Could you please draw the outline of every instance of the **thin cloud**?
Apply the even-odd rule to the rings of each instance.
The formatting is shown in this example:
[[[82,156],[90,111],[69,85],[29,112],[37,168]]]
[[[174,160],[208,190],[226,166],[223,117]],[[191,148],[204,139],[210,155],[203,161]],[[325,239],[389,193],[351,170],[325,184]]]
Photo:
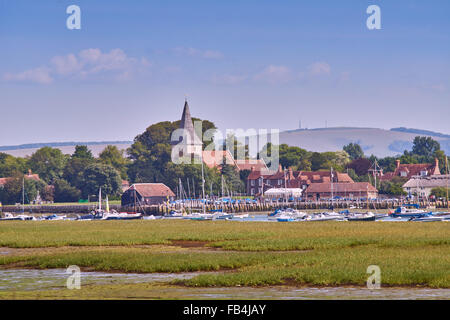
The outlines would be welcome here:
[[[325,62],[316,62],[309,66],[309,73],[314,76],[325,75],[329,75],[331,72],[331,68],[329,64]]]
[[[224,57],[224,56],[221,52],[213,50],[202,50],[190,47],[186,48],[187,47],[178,47],[172,50],[178,55],[183,56],[185,56],[198,57],[208,59],[220,59]]]
[[[291,70],[285,66],[283,66],[269,65],[269,66],[265,68],[260,72],[253,77],[255,80],[259,81],[263,81],[273,83],[287,82],[287,81],[291,80],[292,76],[291,74]]]
[[[4,81],[11,82],[26,82],[42,84],[49,84],[53,82],[53,79],[50,74],[50,68],[42,67],[37,68],[14,74],[12,73],[5,73],[2,77]]]
[[[77,78],[84,79],[90,76],[97,75],[104,75],[109,78],[119,81],[126,81],[132,79],[133,75],[143,68],[151,66],[151,63],[145,58],[138,59],[133,57],[128,57],[124,51],[120,49],[114,49],[109,52],[104,53],[99,49],[85,49],[76,54],[71,53],[64,56],[55,56],[50,61],[49,66],[37,68],[14,74],[9,72],[2,77],[5,81],[28,82],[32,82],[40,84],[48,84],[52,83],[55,77],[62,78]]]
[[[214,84],[223,84],[232,85],[241,83],[248,79],[248,76],[242,75],[232,75],[228,74],[226,75],[218,76],[214,76],[212,80]]]

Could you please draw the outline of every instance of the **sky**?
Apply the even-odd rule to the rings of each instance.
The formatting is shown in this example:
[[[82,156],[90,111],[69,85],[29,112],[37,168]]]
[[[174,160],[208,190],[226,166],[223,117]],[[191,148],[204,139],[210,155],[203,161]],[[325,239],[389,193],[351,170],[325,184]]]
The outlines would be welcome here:
[[[153,1],[131,0],[48,0],[44,1],[0,0],[0,146],[42,142],[131,140],[153,123],[179,120],[186,97],[194,117],[213,121],[224,133],[226,129],[298,129],[300,120],[303,128],[346,126],[386,128],[401,127],[424,129],[450,134],[450,1],[319,0],[312,1],[288,0],[175,0]],[[369,30],[365,24],[369,16],[365,11],[369,5],[379,5],[381,12],[381,29]],[[75,4],[81,9],[81,29],[68,29],[66,8]]]

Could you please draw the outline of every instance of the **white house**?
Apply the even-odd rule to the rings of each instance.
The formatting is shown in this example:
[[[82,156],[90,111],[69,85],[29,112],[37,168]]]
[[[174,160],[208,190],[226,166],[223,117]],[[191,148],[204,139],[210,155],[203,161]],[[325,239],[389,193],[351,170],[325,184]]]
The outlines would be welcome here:
[[[445,188],[450,186],[450,175],[433,175],[431,176],[414,176],[403,185],[402,187],[404,191],[411,195],[418,195],[421,197],[429,197],[432,189],[439,187],[443,187]]]

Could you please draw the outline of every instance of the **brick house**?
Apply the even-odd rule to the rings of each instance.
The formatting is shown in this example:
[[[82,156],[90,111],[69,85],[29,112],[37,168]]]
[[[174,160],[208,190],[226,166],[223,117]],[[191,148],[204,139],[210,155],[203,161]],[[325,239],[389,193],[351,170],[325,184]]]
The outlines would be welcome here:
[[[24,175],[24,178],[27,179],[31,180],[40,181],[40,178],[38,174],[33,174],[31,170],[29,170],[28,174]],[[0,178],[0,188],[3,188],[5,185],[9,180],[13,179],[13,177],[7,177],[3,178]]]
[[[434,164],[401,164],[400,160],[396,160],[396,169],[392,172],[388,172],[380,176],[380,181],[390,181],[395,177],[399,177],[403,178],[410,179],[414,176],[425,176],[440,175],[439,161],[436,157]]]
[[[331,182],[331,171],[317,171],[313,172],[305,171],[294,171],[290,168],[284,171],[280,164],[277,172],[271,172],[267,170],[257,170],[253,168],[247,179],[247,195],[260,195],[265,191],[272,188],[300,188],[304,190],[312,183],[322,183]],[[333,172],[333,183],[352,183],[354,182],[349,175],[345,173]]]

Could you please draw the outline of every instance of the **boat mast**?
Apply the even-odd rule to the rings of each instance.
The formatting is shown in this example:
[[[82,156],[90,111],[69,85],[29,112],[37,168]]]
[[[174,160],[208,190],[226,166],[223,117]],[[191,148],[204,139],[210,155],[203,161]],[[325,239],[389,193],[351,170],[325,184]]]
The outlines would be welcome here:
[[[103,210],[102,209],[102,199],[101,188],[100,186],[99,193],[99,211]]]
[[[202,154],[201,165],[202,181],[202,192],[203,200],[205,200],[205,191],[204,187],[205,181],[204,176],[204,172],[203,155],[203,151]],[[205,205],[204,201],[202,201],[203,213],[205,213]]]
[[[286,208],[288,204],[287,195],[287,190],[286,175],[286,169],[284,169],[284,178],[285,190],[284,189],[285,196],[285,200]]]
[[[24,187],[25,189],[24,184],[24,178],[23,176],[22,191],[22,213],[24,213],[24,196],[25,192],[23,191],[25,191]]]
[[[448,160],[448,156],[445,156],[446,160],[446,179],[447,177],[446,182],[446,192],[447,208],[448,212],[450,210],[449,195],[449,179]]]
[[[137,202],[136,196],[137,198],[136,188],[133,188],[134,194],[134,212],[137,213],[136,206],[136,200]]]
[[[333,202],[334,204],[334,198],[333,181],[333,169],[331,166],[330,170],[330,174],[331,188],[331,205],[334,211]]]

